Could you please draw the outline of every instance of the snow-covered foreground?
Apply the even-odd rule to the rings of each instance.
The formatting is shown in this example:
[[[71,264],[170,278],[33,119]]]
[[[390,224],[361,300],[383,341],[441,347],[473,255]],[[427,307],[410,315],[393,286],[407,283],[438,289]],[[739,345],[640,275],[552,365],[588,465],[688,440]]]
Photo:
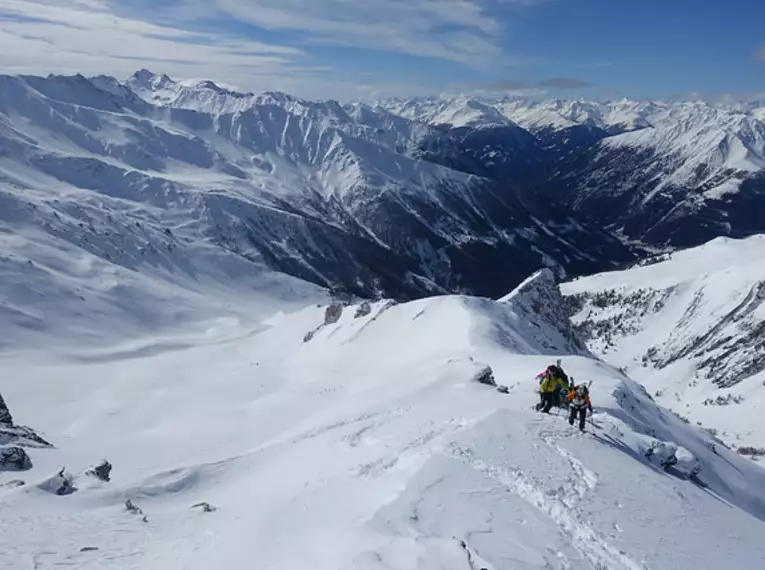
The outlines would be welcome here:
[[[765,448],[765,425],[761,420],[765,407],[765,266],[765,234],[741,240],[719,238],[699,247],[666,255],[663,261],[627,270],[600,274],[566,283],[562,288],[576,308],[574,321],[587,336],[589,349],[646,386],[659,402],[691,420],[718,431],[721,438],[734,446]]]
[[[218,568],[299,569],[592,569],[761,568],[765,555],[765,470],[710,441],[709,435],[656,407],[640,387],[569,343],[567,324],[530,314],[538,299],[553,298],[544,274],[501,302],[465,297],[440,297],[403,304],[346,307],[337,322],[324,325],[326,306],[278,314],[260,325],[206,332],[205,340],[136,351],[136,345],[3,356],[3,394],[16,422],[31,425],[56,448],[28,450],[35,467],[27,473],[0,473],[0,486],[15,477],[26,485],[0,487],[0,564],[10,568],[208,569]],[[591,380],[595,416],[582,435],[557,415],[541,416],[530,409],[536,401],[534,375],[560,355],[565,369],[579,381]],[[111,482],[103,482],[82,472],[105,457],[114,465]],[[508,395],[472,380],[488,364],[499,383],[509,386]],[[56,496],[56,474],[64,465],[77,491]],[[126,499],[143,512],[125,510]],[[206,501],[216,510],[191,506]]]

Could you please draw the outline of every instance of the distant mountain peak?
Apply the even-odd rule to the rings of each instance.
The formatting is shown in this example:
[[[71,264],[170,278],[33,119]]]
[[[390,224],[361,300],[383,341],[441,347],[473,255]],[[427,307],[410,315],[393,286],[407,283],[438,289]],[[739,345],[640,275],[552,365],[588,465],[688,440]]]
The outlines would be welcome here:
[[[176,83],[166,74],[156,74],[147,69],[139,69],[128,79],[128,83],[134,86],[150,89],[160,89],[168,87]]]

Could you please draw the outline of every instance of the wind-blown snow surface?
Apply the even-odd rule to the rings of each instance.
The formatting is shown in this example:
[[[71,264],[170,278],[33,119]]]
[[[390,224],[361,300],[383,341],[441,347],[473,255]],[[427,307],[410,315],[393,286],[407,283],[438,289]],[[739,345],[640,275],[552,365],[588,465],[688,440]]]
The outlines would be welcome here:
[[[63,564],[81,568],[201,569],[220,568],[371,570],[514,568],[593,569],[760,568],[765,555],[765,471],[711,441],[708,435],[656,407],[639,386],[581,352],[540,345],[528,331],[549,329],[544,339],[564,338],[556,324],[527,312],[550,285],[543,274],[501,302],[469,297],[441,297],[394,305],[383,302],[345,308],[335,323],[320,305],[278,314],[257,331],[244,326],[238,336],[214,334],[175,350],[161,347],[138,354],[131,345],[110,349],[41,351],[5,357],[3,393],[16,421],[31,424],[57,448],[32,450],[33,470],[22,475],[27,485],[0,487],[0,561],[10,568],[54,568]],[[536,400],[534,374],[559,356],[566,370],[579,381],[591,380],[596,411],[590,434],[579,434],[557,416],[541,416],[530,409]],[[110,482],[101,482],[82,471],[105,457],[114,465]],[[510,394],[470,380],[487,364]],[[77,491],[60,496],[53,493],[62,465]],[[210,513],[192,505],[209,502]]]
[[[647,386],[659,401],[692,421],[717,430],[724,440],[736,446],[765,447],[765,426],[761,420],[765,407],[765,245],[765,236],[759,235],[741,240],[718,238],[700,247],[674,253],[626,270],[600,274],[564,284],[563,289],[575,311],[574,322],[586,337],[590,349]]]

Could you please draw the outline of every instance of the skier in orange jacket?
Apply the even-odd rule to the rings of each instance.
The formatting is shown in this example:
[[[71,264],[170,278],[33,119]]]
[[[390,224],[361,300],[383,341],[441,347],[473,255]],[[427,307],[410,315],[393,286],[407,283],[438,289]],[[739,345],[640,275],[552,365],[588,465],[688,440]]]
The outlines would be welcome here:
[[[577,415],[579,415],[579,429],[584,432],[587,410],[592,414],[592,407],[588,387],[583,384],[577,387],[572,388],[566,397],[570,404],[569,424],[573,426]]]

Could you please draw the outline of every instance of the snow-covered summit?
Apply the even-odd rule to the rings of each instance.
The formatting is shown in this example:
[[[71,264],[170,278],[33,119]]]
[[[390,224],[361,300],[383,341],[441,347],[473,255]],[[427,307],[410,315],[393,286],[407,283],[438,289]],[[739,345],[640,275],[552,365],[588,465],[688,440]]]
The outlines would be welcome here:
[[[399,115],[415,120],[435,125],[448,125],[454,127],[478,127],[515,126],[514,122],[496,106],[489,101],[470,96],[459,96],[452,98],[442,98],[438,97],[382,100],[377,105],[386,108]]]
[[[146,69],[142,69],[135,72],[127,81],[127,85],[134,89],[149,90],[157,90],[166,89],[176,84],[170,77],[165,74],[158,75]]]
[[[410,118],[433,124],[447,123],[456,126],[476,124],[476,111],[480,110],[481,121],[490,124],[499,124],[503,121],[521,126],[533,132],[545,129],[563,129],[575,126],[597,127],[614,136],[604,139],[605,152],[616,147],[650,151],[653,159],[663,164],[661,183],[667,186],[694,184],[705,185],[726,169],[748,172],[762,169],[765,164],[764,125],[755,108],[748,109],[730,105],[717,105],[701,101],[673,102],[640,101],[625,99],[607,102],[557,99],[537,101],[503,98],[445,97],[382,101],[381,105]]]
[[[597,101],[552,99],[532,102],[514,101],[500,104],[499,107],[502,112],[530,130],[537,130],[550,127],[563,128],[578,125],[594,126],[613,134],[625,131],[636,130],[651,126],[657,121],[656,114],[663,104],[650,101],[638,101],[626,99],[604,102]]]
[[[560,132],[558,145],[563,151],[564,160],[545,166],[555,174],[540,185],[541,176],[533,177],[528,186],[539,188],[536,200],[567,199],[571,207],[636,240],[645,240],[654,245],[677,241],[682,245],[695,245],[712,237],[733,233],[732,229],[726,229],[726,211],[735,218],[734,226],[751,225],[738,213],[737,203],[750,201],[749,196],[729,198],[752,184],[758,189],[761,185],[759,177],[765,169],[765,123],[759,106],[698,101],[643,101],[624,99],[611,101],[563,100],[526,100],[515,98],[481,98],[458,96],[387,100],[378,103],[392,111],[429,124],[471,125],[481,122],[497,125],[503,120],[529,130],[545,144],[551,133]],[[672,231],[678,220],[689,235],[696,233],[690,227],[698,224],[698,219],[713,220],[704,236],[683,241]],[[581,146],[570,148],[568,129],[597,129],[581,139]],[[476,109],[480,109],[480,121],[476,117]]]
[[[183,81],[176,81],[163,74],[159,75],[144,69],[138,71],[125,81],[124,85],[137,95],[152,104],[188,109],[211,113],[232,113],[247,109],[257,102],[258,96],[252,93],[240,93],[226,89],[209,80]]]

